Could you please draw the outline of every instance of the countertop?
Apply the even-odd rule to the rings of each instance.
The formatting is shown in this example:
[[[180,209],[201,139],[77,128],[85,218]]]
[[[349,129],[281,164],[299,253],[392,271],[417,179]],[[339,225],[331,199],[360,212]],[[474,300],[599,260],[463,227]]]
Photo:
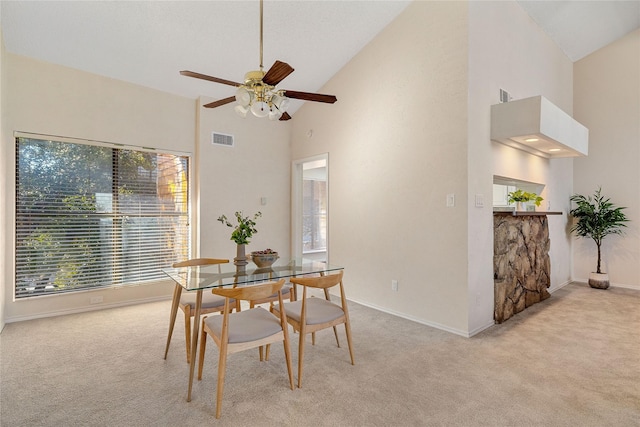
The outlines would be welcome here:
[[[524,216],[538,216],[557,215],[561,215],[564,213],[560,211],[518,211],[506,210],[504,211],[494,211],[493,214],[496,215]]]

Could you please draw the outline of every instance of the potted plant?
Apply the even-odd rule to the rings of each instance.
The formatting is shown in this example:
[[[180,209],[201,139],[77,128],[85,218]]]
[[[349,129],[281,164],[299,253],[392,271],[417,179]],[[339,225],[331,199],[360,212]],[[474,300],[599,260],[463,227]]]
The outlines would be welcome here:
[[[527,192],[520,189],[517,189],[516,191],[508,193],[508,204],[516,203],[516,210],[526,210],[525,204],[529,202],[534,202],[536,206],[540,206],[541,202],[543,198],[534,193]]]
[[[252,216],[243,216],[242,211],[236,211],[235,214],[237,224],[235,225],[230,222],[225,215],[221,215],[217,220],[223,224],[234,229],[229,240],[233,240],[237,245],[237,255],[234,259],[234,264],[237,266],[244,266],[248,264],[245,254],[245,245],[249,243],[249,239],[256,233],[258,232],[256,228],[256,219],[262,216],[261,212],[258,212]]]
[[[622,211],[626,207],[617,207],[601,194],[601,188],[598,188],[593,197],[576,194],[570,197],[570,200],[578,205],[569,212],[574,217],[576,221],[570,230],[580,237],[589,237],[595,241],[597,248],[597,267],[596,272],[590,273],[589,280],[589,285],[594,288],[605,289],[609,288],[609,279],[608,274],[601,271],[601,247],[603,239],[610,234],[623,234],[622,227],[625,227],[628,220]]]

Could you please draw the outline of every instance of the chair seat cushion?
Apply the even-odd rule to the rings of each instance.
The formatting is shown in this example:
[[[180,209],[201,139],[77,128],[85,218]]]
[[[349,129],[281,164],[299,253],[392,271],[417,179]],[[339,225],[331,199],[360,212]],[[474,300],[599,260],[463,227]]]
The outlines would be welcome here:
[[[229,343],[239,343],[253,341],[271,336],[282,331],[280,320],[268,311],[261,307],[251,309],[229,314]],[[223,316],[211,316],[206,318],[205,322],[212,331],[219,337],[222,335],[222,328]]]
[[[345,314],[341,307],[331,302],[321,298],[312,297],[306,299],[306,324],[311,325],[329,322],[339,318]],[[288,303],[284,303],[285,310],[287,317],[291,318],[297,322],[300,322],[302,305],[302,300]],[[274,307],[279,311],[279,306]]]
[[[201,309],[204,310],[204,309],[221,308],[224,306],[225,301],[224,297],[212,294],[210,291],[204,290],[203,293]],[[196,292],[187,292],[183,291],[181,295],[180,302],[181,305],[190,305],[191,310],[195,310]],[[230,304],[235,305],[235,300],[230,298]]]

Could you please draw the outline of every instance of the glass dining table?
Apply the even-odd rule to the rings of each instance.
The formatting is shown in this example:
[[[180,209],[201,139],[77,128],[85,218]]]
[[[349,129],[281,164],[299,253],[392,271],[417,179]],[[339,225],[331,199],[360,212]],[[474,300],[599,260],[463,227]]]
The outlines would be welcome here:
[[[171,268],[165,268],[161,270],[175,282],[171,308],[169,329],[164,357],[166,359],[178,309],[180,298],[183,291],[196,292],[196,299],[194,317],[195,321],[192,329],[191,348],[189,363],[189,380],[187,401],[191,401],[191,395],[196,359],[202,299],[203,291],[217,287],[245,286],[285,278],[300,276],[319,274],[323,275],[342,270],[343,267],[303,258],[285,260],[279,260],[270,267],[264,268],[259,268],[252,264],[244,266],[236,266],[232,263],[227,264]]]

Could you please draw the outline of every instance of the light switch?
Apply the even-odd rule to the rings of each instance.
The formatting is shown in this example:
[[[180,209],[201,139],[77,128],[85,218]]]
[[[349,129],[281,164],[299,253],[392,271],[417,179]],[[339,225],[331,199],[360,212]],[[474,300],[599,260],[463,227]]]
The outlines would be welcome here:
[[[262,206],[268,205],[267,204],[267,198],[265,197],[261,197],[260,201]]]
[[[449,193],[451,194],[447,194],[446,199],[446,206],[449,207],[454,207],[455,205],[455,194],[453,193]]]
[[[475,197],[475,207],[479,208],[483,208],[484,206],[484,198],[482,194],[476,194]]]

